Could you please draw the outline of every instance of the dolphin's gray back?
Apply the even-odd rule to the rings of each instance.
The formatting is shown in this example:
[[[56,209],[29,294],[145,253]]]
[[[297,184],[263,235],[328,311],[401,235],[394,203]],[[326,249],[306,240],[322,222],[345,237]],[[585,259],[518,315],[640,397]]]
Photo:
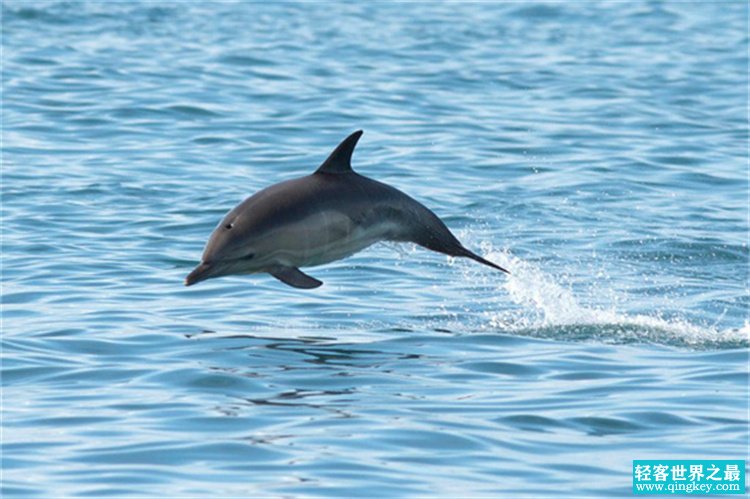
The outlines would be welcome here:
[[[228,214],[227,219],[239,215],[253,218],[254,231],[261,233],[271,229],[311,217],[321,212],[340,212],[356,223],[368,224],[375,223],[378,215],[388,214],[398,217],[411,200],[408,196],[389,186],[354,173],[344,174],[315,174],[283,182],[266,188],[247,199]]]
[[[462,247],[440,219],[431,211],[420,203],[397,189],[354,172],[342,174],[331,174],[317,173],[271,186],[257,193],[243,202],[227,215],[227,220],[239,214],[253,219],[254,232],[260,234],[288,224],[311,218],[321,213],[338,213],[351,220],[351,226],[365,231],[377,228],[381,231],[379,239],[385,240],[413,242],[434,250],[456,255]]]

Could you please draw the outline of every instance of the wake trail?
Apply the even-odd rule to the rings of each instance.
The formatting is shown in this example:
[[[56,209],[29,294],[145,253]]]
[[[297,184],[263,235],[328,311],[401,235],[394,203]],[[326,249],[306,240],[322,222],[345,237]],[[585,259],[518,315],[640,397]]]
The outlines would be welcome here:
[[[562,340],[592,340],[610,343],[649,343],[705,349],[747,348],[750,344],[750,322],[746,321],[741,328],[720,329],[714,326],[699,325],[680,318],[664,317],[658,312],[645,314],[624,312],[621,307],[627,303],[627,298],[617,297],[612,293],[612,305],[607,307],[588,306],[581,303],[573,290],[561,284],[536,264],[512,255],[509,251],[490,250],[483,252],[487,259],[496,262],[510,271],[502,286],[510,300],[519,307],[509,310],[493,311],[488,313],[490,327],[514,334]]]

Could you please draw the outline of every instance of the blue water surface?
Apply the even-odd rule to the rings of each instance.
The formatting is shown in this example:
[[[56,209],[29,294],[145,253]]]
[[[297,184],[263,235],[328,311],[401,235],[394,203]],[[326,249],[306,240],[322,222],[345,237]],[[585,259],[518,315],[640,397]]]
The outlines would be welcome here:
[[[384,3],[41,2],[13,0],[2,3],[2,493],[6,497],[629,497],[632,459],[748,459],[748,6],[747,2]],[[226,211],[263,186],[312,172],[342,138],[360,128],[366,131],[354,156],[355,170],[408,192],[438,213],[468,247],[511,270],[511,275],[408,245],[381,244],[347,259],[308,271],[326,285],[310,292],[291,288],[266,275],[227,277],[184,288],[183,279],[198,260],[208,235]]]

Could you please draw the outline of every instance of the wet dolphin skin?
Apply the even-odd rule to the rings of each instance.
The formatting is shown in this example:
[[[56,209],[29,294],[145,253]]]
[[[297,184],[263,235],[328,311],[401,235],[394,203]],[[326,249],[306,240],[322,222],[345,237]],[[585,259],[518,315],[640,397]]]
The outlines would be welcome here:
[[[252,195],[229,212],[211,234],[200,263],[186,278],[185,284],[189,286],[208,279],[228,275],[266,273],[293,287],[307,289],[319,287],[323,283],[299,269],[320,265],[347,257],[379,241],[411,242],[431,250],[453,256],[466,257],[504,272],[503,268],[466,249],[435,214],[419,202],[393,187],[358,174],[351,168],[351,155],[363,131],[358,131],[345,138],[313,174],[273,185]]]

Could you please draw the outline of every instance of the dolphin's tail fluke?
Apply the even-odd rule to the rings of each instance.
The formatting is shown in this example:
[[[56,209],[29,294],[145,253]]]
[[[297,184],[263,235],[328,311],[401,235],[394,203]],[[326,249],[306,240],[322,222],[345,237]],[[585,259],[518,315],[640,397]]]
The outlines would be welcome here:
[[[440,218],[427,208],[418,202],[407,197],[410,203],[409,217],[401,220],[410,230],[402,237],[395,240],[404,240],[413,242],[428,249],[456,257],[466,257],[510,275],[509,271],[496,264],[485,259],[466,248],[462,244],[452,233]]]
[[[457,256],[463,256],[469,258],[478,262],[496,269],[508,274],[510,274],[510,272],[504,268],[503,268],[496,264],[487,260],[465,248],[461,248],[463,249],[463,253]]]

